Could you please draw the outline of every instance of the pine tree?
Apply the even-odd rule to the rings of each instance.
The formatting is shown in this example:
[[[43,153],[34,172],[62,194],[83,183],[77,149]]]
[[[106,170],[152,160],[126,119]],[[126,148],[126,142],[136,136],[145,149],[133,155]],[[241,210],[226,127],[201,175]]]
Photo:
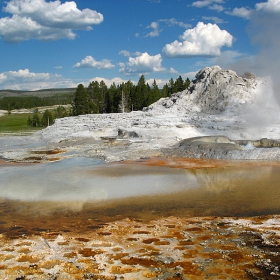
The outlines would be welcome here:
[[[106,98],[108,91],[107,87],[104,81],[102,80],[99,85],[100,89],[100,93],[99,102],[100,113],[105,113],[106,111]]]
[[[187,78],[184,83],[184,89],[187,89],[189,86],[191,82],[189,78]]]
[[[83,85],[81,84],[79,84],[75,92],[74,98],[72,106],[73,106],[73,115],[75,116],[80,115],[87,114],[89,110],[88,103],[88,96],[86,91]]]
[[[149,95],[148,100],[148,106],[155,102],[159,99],[160,99],[161,95],[160,97],[160,91],[156,82],[156,80],[154,80],[152,86],[152,88]]]
[[[163,86],[162,93],[162,97],[168,97],[169,95],[169,88],[168,84],[166,84]]]
[[[89,113],[93,113],[94,114],[100,113],[100,91],[99,84],[97,81],[93,81],[88,85],[87,92],[89,100]]]
[[[184,90],[184,82],[181,76],[179,76],[176,80],[174,84],[174,91],[173,91],[174,93],[179,92]]]
[[[113,82],[109,88],[108,90],[107,107],[107,112],[112,113],[113,113],[117,112],[120,98],[118,93],[118,89],[115,83]]]
[[[130,80],[125,83],[122,83],[121,88],[123,92],[123,97],[125,100],[126,105],[125,108],[125,112],[130,112],[132,109],[131,99],[133,94],[133,91],[135,87],[131,81]]]
[[[96,81],[92,81],[89,85],[87,89],[87,93],[89,98],[89,105],[90,113],[103,113],[108,112],[108,102],[109,94],[108,89],[104,81],[103,80],[99,83]]]
[[[141,75],[141,76],[136,87],[135,92],[133,92],[132,99],[133,109],[136,110],[140,110],[144,107],[147,106],[148,101],[148,97],[150,89],[149,85],[147,84],[146,83],[144,75]]]
[[[169,81],[169,85],[168,83],[169,88],[169,92],[168,96],[170,97],[174,92],[174,81],[172,77]]]

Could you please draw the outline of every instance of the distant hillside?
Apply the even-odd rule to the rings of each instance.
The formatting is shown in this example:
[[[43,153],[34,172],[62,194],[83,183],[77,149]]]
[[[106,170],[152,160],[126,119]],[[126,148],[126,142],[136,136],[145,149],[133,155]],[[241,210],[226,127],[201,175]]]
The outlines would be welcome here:
[[[47,89],[35,91],[29,91],[7,90],[0,90],[0,109],[10,111],[23,108],[28,109],[37,107],[59,105],[63,105],[70,104],[73,100],[76,89],[74,88],[66,88],[64,89]]]
[[[5,97],[17,97],[30,96],[45,97],[54,95],[58,94],[73,93],[73,95],[76,89],[77,88],[56,88],[52,89],[46,89],[34,91],[30,91],[12,90],[0,90],[0,98]]]

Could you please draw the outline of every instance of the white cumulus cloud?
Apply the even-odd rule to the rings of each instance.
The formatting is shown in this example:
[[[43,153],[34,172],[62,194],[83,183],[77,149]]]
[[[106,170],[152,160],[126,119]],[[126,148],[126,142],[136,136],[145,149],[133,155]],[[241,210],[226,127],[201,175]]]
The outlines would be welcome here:
[[[18,42],[32,39],[45,40],[56,40],[62,38],[75,39],[75,34],[69,29],[62,29],[50,28],[42,26],[37,23],[30,18],[22,17],[16,15],[11,18],[4,18],[0,19],[0,36],[4,41],[11,42]]]
[[[0,18],[0,35],[2,40],[10,42],[16,42],[33,39],[44,40],[55,40],[63,38],[72,39],[76,38],[73,30],[91,30],[93,24],[100,24],[103,20],[103,15],[93,10],[87,9],[79,10],[75,2],[71,1],[63,3],[57,0],[48,2],[45,0],[10,0],[4,9],[5,12],[12,14],[11,17]]]
[[[91,68],[104,69],[108,69],[116,67],[108,59],[104,59],[100,61],[96,61],[92,56],[87,56],[80,62],[77,63],[72,67],[77,68]]]
[[[280,0],[269,0],[266,2],[257,3],[255,6],[255,9],[251,9],[247,7],[235,8],[231,11],[224,12],[227,14],[234,16],[243,17],[241,18],[249,19],[256,16],[257,13],[258,17],[260,14],[262,17],[262,13],[266,14],[269,13],[276,14],[280,12]]]
[[[56,74],[44,73],[40,73],[30,72],[29,69],[21,69],[17,71],[11,71],[0,73],[0,88],[4,89],[25,90],[35,90],[49,88],[64,88],[75,87],[78,86],[71,81],[71,80],[63,78],[61,75]]]
[[[163,53],[168,57],[179,57],[202,56],[219,56],[221,53],[221,48],[224,46],[231,46],[233,41],[233,36],[225,30],[221,30],[216,24],[210,24],[212,23],[204,24],[203,22],[199,22],[195,28],[186,30],[180,37],[181,41],[176,40],[170,44],[166,44],[163,49]]]
[[[161,65],[162,63],[162,58],[160,54],[154,55],[156,56],[151,56],[146,52],[136,57],[129,57],[129,61],[125,64],[124,63],[120,64],[121,67],[119,71],[125,75],[130,75],[142,73],[142,74],[154,72],[161,72],[167,70]]]

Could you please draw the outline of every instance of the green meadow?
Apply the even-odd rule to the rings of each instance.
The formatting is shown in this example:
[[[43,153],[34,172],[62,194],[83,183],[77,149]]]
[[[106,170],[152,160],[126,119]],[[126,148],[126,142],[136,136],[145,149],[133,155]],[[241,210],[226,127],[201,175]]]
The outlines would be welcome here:
[[[30,115],[31,118],[33,114],[9,114],[0,117],[0,133],[7,134],[5,133],[18,134],[16,133],[23,134],[28,134],[36,131],[42,129],[42,127],[31,127],[27,125],[27,120]],[[40,116],[41,118],[41,114],[39,114]]]

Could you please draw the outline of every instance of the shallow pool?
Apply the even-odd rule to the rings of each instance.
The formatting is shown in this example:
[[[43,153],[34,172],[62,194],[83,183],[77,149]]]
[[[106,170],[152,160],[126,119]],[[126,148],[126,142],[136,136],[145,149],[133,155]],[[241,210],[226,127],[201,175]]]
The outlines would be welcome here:
[[[235,215],[280,214],[280,164],[253,165],[246,162],[212,168],[171,168],[167,166],[148,166],[143,162],[106,164],[101,160],[83,157],[73,157],[61,161],[42,164],[23,164],[19,165],[9,164],[0,166],[0,201],[16,201],[16,204],[21,203],[38,204],[47,203],[55,205],[54,209],[65,209],[75,211],[81,211],[85,205],[92,207],[104,205],[108,208],[117,203],[119,208],[128,203],[132,209],[138,205],[145,209],[156,208],[163,212],[167,209],[178,209],[182,212],[194,215]],[[50,212],[53,206],[48,209],[41,208],[41,212]]]

